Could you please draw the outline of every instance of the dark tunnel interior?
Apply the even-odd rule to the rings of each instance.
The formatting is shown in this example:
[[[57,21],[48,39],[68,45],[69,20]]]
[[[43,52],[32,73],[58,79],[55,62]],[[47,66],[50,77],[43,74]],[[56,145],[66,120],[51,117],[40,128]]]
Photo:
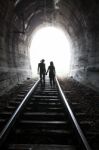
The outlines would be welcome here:
[[[42,26],[44,24],[53,25],[56,27],[60,27],[65,32],[69,35],[72,45],[72,55],[71,72],[71,76],[78,81],[98,91],[99,89],[99,46],[98,42],[99,36],[98,31],[99,33],[99,4],[98,0],[40,0],[39,2],[36,0],[5,0],[7,1],[1,0],[0,3],[0,53],[1,51],[0,58],[0,93],[1,95],[13,87],[17,84],[27,79],[32,77],[30,62],[29,53],[29,48],[31,41],[33,33],[37,27]]]
[[[85,146],[92,146],[93,150],[99,150],[99,0],[0,0],[0,150],[2,145],[8,149],[18,150],[17,148],[22,150],[31,149],[46,150],[46,144],[54,144],[68,147],[65,150],[75,150],[76,146],[78,150],[81,142],[84,144],[84,138],[85,140]],[[40,64],[41,59],[45,59],[45,64],[53,58],[57,58],[57,65],[55,64],[53,81],[49,75],[49,79],[44,75],[50,74],[44,67],[44,71],[43,78],[38,78],[40,74],[39,69],[37,75],[37,68]],[[40,39],[35,42],[34,38],[37,33],[46,27],[50,28],[46,35],[43,34]],[[65,48],[64,44],[60,45],[61,41],[64,42],[59,31],[56,35],[54,42],[54,36],[53,27],[55,30],[60,29],[64,35],[65,43],[69,44],[69,49]],[[61,74],[63,70],[65,70],[65,75],[61,77],[58,76],[58,68]],[[44,46],[46,45],[44,52],[42,49],[40,43]],[[39,47],[37,52],[35,48],[35,43]],[[55,69],[58,65],[56,72],[57,78],[55,78]],[[77,134],[79,143],[74,136]],[[69,125],[67,120],[71,119],[71,123]],[[39,148],[35,148],[35,144],[38,144]],[[69,129],[72,125],[72,129],[69,134]],[[91,150],[89,147],[83,150]],[[85,137],[81,135],[84,131]],[[66,68],[70,68],[67,73]],[[43,148],[40,144],[45,144]],[[36,67],[36,76],[34,76]],[[88,139],[89,145],[86,144]],[[63,60],[64,64],[60,64]],[[51,60],[53,65],[54,60]],[[83,132],[81,132],[80,127],[81,127]],[[74,144],[72,149],[71,144]],[[79,125],[77,127],[77,120]],[[53,150],[57,150],[57,147]],[[15,143],[15,148],[13,147]],[[31,64],[32,61],[33,67]],[[50,146],[48,145],[50,150]]]

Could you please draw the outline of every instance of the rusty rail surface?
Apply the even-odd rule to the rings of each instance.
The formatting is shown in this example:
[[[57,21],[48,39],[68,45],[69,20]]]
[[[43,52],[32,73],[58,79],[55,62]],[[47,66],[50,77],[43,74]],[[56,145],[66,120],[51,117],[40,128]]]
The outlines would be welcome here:
[[[80,139],[81,143],[85,150],[92,150],[84,134],[77,121],[71,108],[66,97],[63,92],[60,86],[58,79],[56,77],[56,81],[59,91],[61,97],[64,102],[66,109],[67,111],[68,109],[68,113],[73,124],[75,128]]]
[[[27,94],[20,104],[11,117],[3,129],[0,134],[0,148],[2,146],[8,135],[13,126],[16,122],[20,114],[25,107],[28,101],[31,96],[32,92],[33,93],[40,81],[39,79],[32,87]]]

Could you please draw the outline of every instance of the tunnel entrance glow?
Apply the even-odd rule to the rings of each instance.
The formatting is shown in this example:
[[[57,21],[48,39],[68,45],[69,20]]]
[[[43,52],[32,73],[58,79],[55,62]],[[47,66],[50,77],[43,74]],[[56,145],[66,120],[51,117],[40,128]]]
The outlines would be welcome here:
[[[33,78],[35,76],[37,76],[37,69],[38,63],[39,63],[41,59],[45,59],[46,69],[48,68],[50,61],[53,61],[56,69],[56,74],[59,76],[65,76],[69,73],[70,69],[70,62],[71,56],[70,49],[70,45],[69,41],[66,36],[64,32],[57,28],[53,27],[46,27],[39,29],[33,36],[33,37],[30,48],[30,56],[31,66],[33,74]]]

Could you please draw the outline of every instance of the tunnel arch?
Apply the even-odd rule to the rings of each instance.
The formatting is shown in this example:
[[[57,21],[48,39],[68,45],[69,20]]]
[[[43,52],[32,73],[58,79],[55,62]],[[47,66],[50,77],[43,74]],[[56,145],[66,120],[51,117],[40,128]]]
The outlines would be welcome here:
[[[72,58],[73,63],[71,67],[71,75],[77,80],[97,90],[99,87],[99,59],[98,41],[99,37],[98,30],[99,32],[99,20],[98,22],[99,14],[99,9],[98,11],[99,3],[97,0],[62,0],[57,3],[55,8],[55,0],[46,0],[46,18],[44,13],[45,7],[44,0],[41,0],[39,4],[37,0],[9,0],[5,1],[1,0],[0,5],[1,10],[0,17],[1,24],[0,33],[0,49],[2,54],[0,57],[0,62],[1,84],[1,93],[3,93],[10,89],[17,84],[25,80],[31,76],[31,71],[29,57],[29,47],[31,36],[36,27],[46,22],[49,24],[53,24],[56,26],[61,26],[69,35],[72,42],[72,50],[73,60]]]
[[[43,24],[39,26],[33,31],[30,47],[30,59],[33,72],[33,75],[37,76],[37,65],[39,61],[43,58],[46,60],[46,69],[48,66],[50,61],[54,61],[56,68],[57,76],[63,77],[70,76],[71,61],[71,43],[70,38],[68,34],[68,33],[60,28],[55,26],[52,24]],[[33,64],[33,60],[35,60],[34,62],[37,64]],[[45,44],[44,42],[45,40]],[[34,69],[33,67],[34,65]]]

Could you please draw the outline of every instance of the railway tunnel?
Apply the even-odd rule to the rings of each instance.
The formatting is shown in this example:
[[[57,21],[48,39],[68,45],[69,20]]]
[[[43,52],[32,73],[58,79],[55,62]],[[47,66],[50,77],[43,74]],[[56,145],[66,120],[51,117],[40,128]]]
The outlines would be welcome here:
[[[69,52],[68,56],[61,48],[63,44],[60,47],[60,53],[57,47],[52,51],[56,51],[52,54],[56,56],[50,58],[55,60],[59,67],[61,65],[60,69],[64,69],[66,72],[63,77],[69,77],[80,83],[86,87],[88,87],[96,92],[99,92],[99,55],[98,44],[99,34],[98,36],[99,28],[99,19],[98,21],[99,13],[99,9],[98,11],[99,3],[97,0],[39,0],[41,1],[33,0],[7,0],[5,1],[1,0],[0,3],[0,53],[1,51],[0,58],[0,96],[4,95],[17,85],[22,83],[28,79],[34,78],[35,71],[34,70],[37,65],[38,60],[43,58],[40,57],[36,62],[34,61],[37,57],[39,52],[40,55],[46,52],[46,55],[44,59],[46,60],[51,57],[46,57],[46,56],[51,54],[47,50],[48,48],[46,47],[44,52],[40,48],[35,55],[36,50],[32,51],[32,61],[30,56],[31,52],[31,47],[33,38],[39,30],[51,27],[49,28],[52,29],[47,32],[48,36],[53,28],[58,29],[63,33],[69,46],[68,52]],[[54,44],[58,45],[62,39],[60,39]],[[58,54],[62,54],[61,53],[65,53],[62,56],[58,57]],[[69,56],[69,62],[65,61]],[[64,59],[63,64],[58,63],[60,62]],[[42,41],[43,44],[46,44],[46,41]],[[60,37],[59,32],[56,37]],[[51,43],[51,37],[48,42]],[[67,69],[67,63],[69,67],[67,72]],[[34,63],[31,67],[31,62]],[[41,37],[40,41],[42,39],[42,35]],[[39,45],[39,42],[36,44]],[[47,38],[46,36],[44,40]],[[57,62],[56,58],[57,56]]]
[[[31,78],[32,74],[31,73],[31,67],[30,62],[29,49],[34,31],[41,27],[47,26],[51,26],[58,27],[66,34],[67,34],[70,40],[71,48],[71,66],[70,72],[71,76],[84,84],[97,90],[99,89],[99,85],[98,84],[99,80],[98,73],[99,69],[98,39],[98,1],[94,0],[88,1],[71,1],[73,0],[67,1],[62,0],[60,1],[56,0],[56,1],[53,0],[49,1],[43,0],[39,2],[30,0],[28,1],[21,1],[9,0],[5,2],[3,1],[0,2],[0,18],[1,22],[0,35],[0,49],[1,53],[0,58],[1,56],[0,63],[0,72],[1,76],[0,83],[0,88],[1,94],[10,89],[17,84],[28,78]]]

